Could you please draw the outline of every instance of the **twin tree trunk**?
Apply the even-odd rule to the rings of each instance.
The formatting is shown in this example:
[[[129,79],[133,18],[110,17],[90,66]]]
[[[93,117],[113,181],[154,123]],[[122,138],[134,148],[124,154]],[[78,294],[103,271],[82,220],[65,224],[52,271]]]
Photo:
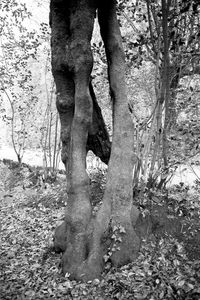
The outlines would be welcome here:
[[[137,255],[140,245],[140,238],[136,235],[134,227],[139,213],[132,203],[132,176],[134,160],[133,148],[133,125],[128,111],[127,94],[125,79],[125,60],[120,32],[116,14],[116,4],[114,0],[106,1],[84,0],[51,0],[50,11],[52,62],[52,70],[56,85],[57,93],[57,106],[61,123],[62,159],[65,165],[67,174],[68,201],[64,223],[55,230],[55,248],[64,252],[62,259],[63,274],[69,273],[71,278],[85,281],[100,277],[102,270],[107,259],[115,266],[120,266],[134,260]],[[90,78],[93,65],[93,58],[90,46],[96,13],[97,13],[102,37],[105,46],[108,68],[108,76],[113,104],[113,131],[112,148],[103,118],[95,96]],[[86,170],[86,154],[90,149],[106,163],[109,162],[107,183],[102,205],[96,216],[92,217],[92,210],[89,198],[89,180]]]

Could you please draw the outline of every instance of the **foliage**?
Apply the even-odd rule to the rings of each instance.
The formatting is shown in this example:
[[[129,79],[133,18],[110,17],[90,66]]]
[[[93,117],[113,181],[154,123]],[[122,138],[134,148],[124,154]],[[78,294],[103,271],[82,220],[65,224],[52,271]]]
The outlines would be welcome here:
[[[171,152],[174,154],[170,156],[171,161],[183,161],[184,163],[198,160],[196,158],[199,153],[199,140],[200,136],[199,125],[199,99],[200,75],[192,75],[190,76],[186,76],[180,80],[180,84],[177,90],[176,106],[177,114],[178,118],[177,119],[176,126],[172,132],[170,136],[171,142]]]
[[[36,148],[43,146],[45,167],[53,167],[56,163],[56,157],[59,152],[59,136],[57,136],[55,106],[49,102],[54,101],[52,79],[50,73],[50,60],[49,31],[48,24],[42,22],[34,29],[28,29],[27,25],[32,16],[23,1],[19,2],[13,1],[1,1],[2,13],[0,27],[3,34],[1,41],[1,75],[1,102],[9,100],[11,107],[7,110],[1,105],[1,115],[6,122],[13,123],[13,142],[19,157],[23,156],[24,149],[28,146]],[[157,69],[156,64],[162,67],[163,57],[164,37],[161,30],[159,36],[158,23],[161,28],[162,18],[160,0],[155,2],[120,0],[118,4],[118,14],[126,54],[128,94],[134,124],[136,128],[135,133],[135,153],[138,160],[135,172],[136,177],[141,178],[142,182],[147,182],[154,148],[158,149],[155,141],[156,137],[155,120],[157,97],[155,86]],[[176,121],[172,130],[167,133],[167,144],[169,165],[164,167],[159,161],[159,157],[154,165],[155,169],[153,182],[159,179],[162,172],[164,177],[173,170],[179,161],[188,161],[191,153],[195,156],[198,152],[198,88],[195,83],[199,80],[197,75],[191,73],[198,73],[198,55],[199,43],[197,38],[199,34],[197,21],[199,5],[197,1],[193,0],[188,6],[186,2],[178,1],[176,6],[173,1],[169,10],[168,33],[170,64],[170,75],[173,91],[172,97],[174,102],[173,107],[172,118]],[[112,135],[112,124],[110,116],[111,106],[109,102],[105,53],[97,24],[95,24],[92,46],[94,57],[93,80],[95,91],[110,133]],[[40,75],[42,71],[45,75],[45,79]],[[156,60],[159,52],[159,62]],[[192,86],[188,85],[192,79]],[[43,70],[41,64],[45,65]],[[183,118],[184,114],[187,119]]]
[[[182,245],[172,238],[167,238],[165,239],[161,239],[156,245],[152,242],[148,243],[142,248],[140,256],[135,263],[121,268],[120,271],[111,270],[107,276],[103,284],[105,290],[105,294],[109,295],[110,299],[164,299],[191,299],[195,293],[199,296],[199,288],[198,286],[199,274],[196,274],[196,265],[187,261]]]
[[[0,8],[1,12],[0,25],[1,38],[0,51],[1,58],[0,67],[1,81],[0,79],[1,100],[8,101],[10,107],[10,111],[3,108],[1,110],[3,120],[7,123],[11,125],[11,131],[12,143],[19,162],[21,161],[26,144],[28,133],[28,120],[32,119],[34,107],[38,100],[36,96],[33,93],[32,73],[30,69],[30,62],[35,59],[36,59],[37,49],[40,44],[37,33],[33,30],[29,30],[25,24],[25,20],[31,16],[25,4],[14,1],[1,1]],[[33,124],[30,123],[29,129],[33,130]]]
[[[58,163],[59,149],[59,136],[57,132],[59,128],[56,112],[54,101],[54,89],[51,82],[50,63],[49,27],[47,23],[42,22],[37,26],[29,26],[34,18],[23,1],[19,2],[13,0],[11,1],[1,1],[0,7],[1,11],[0,28],[2,34],[0,50],[1,56],[0,70],[1,76],[0,86],[1,86],[0,96],[1,100],[1,118],[5,121],[8,133],[11,138],[11,142],[17,156],[18,161],[21,162],[26,148],[35,148],[42,147],[44,154],[44,168],[52,167],[54,174]],[[44,70],[45,76],[41,75],[42,70],[40,70],[43,59],[45,65]],[[44,76],[46,83],[42,84]],[[40,109],[42,104],[44,109]]]
[[[9,169],[1,163],[0,192],[2,246],[0,263],[2,272],[0,279],[1,293],[3,299],[46,299],[51,297],[55,299],[148,299],[200,299],[199,280],[199,260],[190,261],[189,250],[196,256],[200,250],[194,252],[194,242],[187,241],[180,235],[179,241],[172,237],[165,237],[160,240],[154,238],[143,245],[140,255],[136,262],[116,270],[108,268],[101,281],[97,280],[85,284],[74,282],[62,277],[59,266],[60,256],[55,254],[52,249],[52,232],[63,217],[67,198],[64,180],[59,177],[54,183],[46,177],[44,183],[42,170],[31,170],[26,166],[22,165],[20,170],[12,165]],[[13,125],[14,145],[18,145],[16,151],[21,159],[27,143],[32,147],[42,145],[46,159],[46,173],[50,157],[50,166],[55,166],[52,143],[57,137],[55,106],[51,102],[55,98],[50,76],[49,35],[46,23],[42,23],[40,33],[28,29],[25,23],[31,16],[25,5],[14,0],[4,1],[0,3],[1,14],[0,19],[1,42],[0,83],[0,102],[9,100],[11,110],[5,111],[1,104],[1,115],[6,122]],[[149,208],[153,202],[161,206],[166,205],[170,217],[183,217],[183,228],[187,228],[186,235],[190,238],[198,235],[199,219],[199,182],[194,189],[190,189],[182,184],[163,193],[146,187],[147,180],[142,172],[149,168],[149,164],[144,164],[145,156],[151,158],[155,140],[155,126],[151,132],[157,99],[155,85],[157,56],[159,52],[159,68],[163,62],[163,36],[158,34],[156,23],[161,24],[162,19],[160,1],[151,1],[151,20],[148,24],[146,1],[137,1],[121,0],[119,4],[118,16],[119,15],[128,67],[127,74],[130,108],[135,126],[135,151],[138,161],[135,172],[137,179],[141,175],[137,188],[141,190],[138,204],[144,214],[149,212]],[[168,132],[168,147],[169,164],[167,170],[162,167],[154,175],[154,179],[167,179],[166,174],[171,171],[181,162],[198,162],[199,146],[199,79],[198,70],[199,52],[198,1],[177,1],[177,6],[169,11],[168,35],[171,78],[171,96],[174,102],[172,118],[174,122],[172,130]],[[111,105],[107,100],[108,96],[105,54],[101,39],[97,35],[92,44],[95,61],[93,72],[94,86],[110,131],[112,126],[109,115]],[[101,201],[105,182],[104,173],[97,170],[91,181],[93,188],[90,196],[95,214]],[[38,83],[39,73],[33,75],[32,66],[38,57],[38,49],[45,50],[40,61],[45,59],[46,81],[42,87]],[[113,233],[113,240],[120,244],[120,235]],[[145,153],[144,147],[151,144],[151,148]],[[200,242],[198,237],[196,245]],[[151,22],[152,31],[149,26]]]
[[[106,58],[104,46],[100,34],[100,30],[99,26],[97,22],[95,22],[94,29],[94,31],[92,41],[92,48],[94,59],[94,64],[92,74],[92,81],[94,88],[95,94],[99,105],[100,105],[102,112],[108,131],[110,135],[112,135],[112,131],[111,110],[111,101],[108,101],[109,97],[109,90],[107,76],[107,71]]]
[[[137,158],[137,162],[135,169],[134,183],[136,187],[139,179],[149,185],[154,186],[154,184],[164,185],[167,178],[177,163],[181,160],[188,160],[190,153],[196,156],[198,145],[198,134],[196,128],[198,128],[198,122],[194,116],[194,109],[196,115],[198,110],[198,92],[193,91],[193,103],[190,102],[190,97],[185,98],[188,92],[191,92],[190,88],[184,88],[184,96],[179,94],[179,83],[186,80],[184,76],[189,75],[188,80],[195,77],[191,74],[199,74],[199,38],[199,28],[198,24],[199,16],[199,2],[195,0],[190,2],[184,1],[171,2],[169,1],[136,1],[132,2],[128,1],[119,1],[119,7],[118,12],[123,35],[127,61],[129,69],[127,74],[133,96],[130,94],[130,108],[135,126],[136,126],[135,135],[136,144],[135,151]],[[179,100],[184,101],[184,112],[186,109],[187,121],[183,119],[183,124],[177,121],[182,113]],[[142,78],[145,82],[137,88],[137,84],[141,81],[140,77],[136,77],[135,74],[140,74],[144,67],[146,73],[146,74]],[[181,133],[183,127],[187,127],[186,131],[191,131],[187,136],[187,142]],[[152,66],[150,75],[148,73],[150,62]],[[195,85],[198,81],[198,76],[196,76]],[[147,74],[149,75],[146,80],[145,76]],[[178,126],[180,131],[176,132]],[[177,138],[178,142],[174,142]],[[184,147],[188,149],[186,152]]]
[[[108,269],[101,279],[86,283],[80,283],[73,281],[69,281],[68,276],[63,277],[59,268],[60,255],[53,252],[52,245],[52,232],[63,217],[66,198],[66,194],[60,195],[60,191],[64,189],[65,181],[62,177],[53,184],[49,184],[45,187],[30,183],[34,172],[30,171],[28,166],[19,167],[23,176],[19,177],[17,165],[9,163],[9,167],[1,163],[0,181],[1,185],[0,213],[1,219],[1,233],[2,237],[0,267],[1,265],[0,290],[2,299],[46,299],[50,298],[59,299],[86,299],[90,300],[97,299],[153,299],[175,299],[179,300],[186,299],[199,299],[200,295],[199,283],[200,277],[200,263],[197,259],[193,261],[189,260],[185,251],[184,242],[178,242],[174,237],[168,236],[159,239],[152,236],[148,241],[144,241],[139,257],[135,262],[118,269]],[[199,184],[194,192],[190,191],[181,186],[171,191],[169,196],[179,203],[189,198],[191,202],[187,202],[187,210],[191,206],[192,200],[196,199],[195,211],[200,211],[199,202]],[[98,194],[96,183],[98,173],[95,173],[92,181]],[[12,180],[4,180],[5,173],[8,179],[12,176]],[[120,228],[115,228],[117,233],[124,230]]]

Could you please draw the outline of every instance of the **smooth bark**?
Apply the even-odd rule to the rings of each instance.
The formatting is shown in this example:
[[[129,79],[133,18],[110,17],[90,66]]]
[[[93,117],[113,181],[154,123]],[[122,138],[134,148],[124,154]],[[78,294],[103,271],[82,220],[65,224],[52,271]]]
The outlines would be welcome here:
[[[68,173],[69,149],[71,129],[74,113],[75,105],[74,101],[75,91],[74,82],[72,76],[73,74],[72,67],[68,61],[68,54],[65,47],[70,44],[70,30],[69,26],[70,12],[67,6],[71,6],[69,1],[66,5],[64,1],[51,1],[50,10],[50,24],[52,29],[51,38],[52,64],[52,71],[56,85],[57,95],[57,108],[59,113],[61,125],[61,134],[62,148],[61,157]],[[92,150],[104,163],[108,164],[109,158],[110,158],[111,144],[104,120],[93,89],[91,80],[90,82],[89,87],[90,95],[93,102],[93,112],[92,123],[89,130],[87,145],[87,151]]]
[[[90,44],[92,33],[96,8],[95,4],[91,1],[82,0],[78,1],[55,1],[51,1],[52,49],[52,69],[56,85],[57,93],[57,106],[60,117],[61,125],[61,137],[63,145],[62,158],[66,166],[68,189],[68,206],[66,212],[65,221],[66,237],[68,244],[65,253],[64,267],[68,270],[72,277],[76,277],[80,265],[86,256],[87,246],[86,230],[91,218],[91,207],[89,199],[89,179],[86,170],[86,146],[88,138],[88,133],[92,123],[92,116],[93,106],[89,88],[91,72],[93,65],[93,59]]]
[[[98,16],[102,38],[105,46],[108,66],[108,73],[110,88],[113,104],[113,135],[112,148],[108,172],[108,178],[102,206],[97,217],[94,231],[93,246],[92,252],[89,258],[89,264],[94,266],[94,260],[96,265],[101,263],[101,257],[103,250],[101,243],[102,234],[109,231],[122,226],[124,233],[117,232],[120,236],[121,243],[117,243],[119,249],[113,252],[110,258],[114,266],[119,266],[127,263],[133,260],[136,256],[138,252],[140,244],[139,239],[134,230],[134,226],[138,215],[138,211],[132,204],[132,196],[133,192],[132,185],[132,176],[134,160],[133,125],[131,118],[128,111],[127,92],[125,80],[125,59],[119,27],[116,14],[116,5],[115,1],[103,2],[98,11]],[[115,245],[115,241],[111,241],[110,245],[111,253]]]
[[[51,0],[52,50],[52,69],[56,84],[57,94],[57,106],[61,123],[61,135],[63,146],[62,158],[66,166],[68,187],[68,199],[65,222],[56,229],[54,245],[56,249],[64,252],[62,259],[62,265],[63,273],[70,273],[70,277],[79,280],[89,280],[100,276],[105,263],[105,257],[108,257],[114,266],[119,266],[130,262],[136,257],[140,246],[140,240],[134,229],[139,212],[132,204],[132,175],[134,161],[133,132],[134,128],[129,114],[125,76],[125,59],[122,45],[122,41],[116,14],[116,5],[115,1],[97,3],[93,0],[61,1]],[[112,149],[110,158],[110,141],[101,112],[94,93],[90,79],[93,63],[93,59],[90,45],[95,15],[98,7],[98,12],[100,28],[106,51],[110,89],[113,103],[113,136]],[[89,180],[86,170],[86,155],[89,148],[105,162],[109,160],[108,177],[103,203],[96,218],[92,217],[89,196]],[[113,233],[117,238],[112,238]]]

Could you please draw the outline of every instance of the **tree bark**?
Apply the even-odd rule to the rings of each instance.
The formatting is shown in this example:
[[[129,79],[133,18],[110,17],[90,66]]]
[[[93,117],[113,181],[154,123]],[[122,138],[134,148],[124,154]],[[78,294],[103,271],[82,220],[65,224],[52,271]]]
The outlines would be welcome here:
[[[108,164],[110,157],[111,148],[111,144],[108,132],[102,115],[101,108],[100,108],[96,98],[94,90],[91,82],[90,81],[89,90],[90,88],[90,93],[93,103],[93,115],[91,129],[90,127],[87,143],[87,151],[92,150],[94,154],[100,158],[104,163]]]
[[[65,219],[65,236],[68,242],[68,245],[65,251],[65,259],[64,266],[72,277],[76,278],[80,273],[78,269],[87,254],[87,243],[86,230],[91,218],[91,207],[89,199],[89,179],[86,170],[86,146],[88,138],[88,134],[91,127],[93,106],[92,100],[89,89],[91,73],[93,65],[93,59],[90,44],[91,40],[96,9],[95,2],[86,0],[74,1],[61,1],[51,0],[51,16],[52,36],[51,40],[52,58],[52,70],[56,84],[57,94],[57,108],[59,113],[61,124],[61,137],[63,146],[62,159],[66,167],[68,188],[68,204]]]
[[[116,14],[116,3],[112,0],[108,2],[103,1],[98,8],[100,26],[107,57],[109,81],[113,104],[113,138],[111,156],[109,163],[108,178],[103,203],[96,218],[92,217],[89,199],[89,180],[86,170],[86,155],[89,148],[103,160],[107,162],[110,155],[110,140],[90,80],[93,61],[90,45],[95,15],[97,7],[95,0],[79,0],[75,1],[51,0],[52,48],[52,71],[55,79],[57,92],[57,106],[61,123],[61,135],[63,146],[63,160],[66,166],[68,186],[68,199],[65,222],[56,229],[54,245],[56,249],[64,252],[62,259],[63,274],[70,273],[70,278],[80,280],[88,280],[100,277],[107,256],[114,266],[118,266],[131,262],[136,256],[140,246],[140,240],[136,234],[134,228],[139,213],[132,203],[132,181],[133,165],[135,161],[133,151],[133,125],[129,114],[125,76],[125,60],[120,32]]]
[[[69,150],[71,127],[74,114],[75,105],[74,101],[75,91],[74,82],[72,78],[72,71],[70,67],[68,67],[67,56],[65,46],[70,43],[70,38],[69,19],[70,11],[64,1],[51,1],[50,10],[50,24],[52,29],[51,40],[52,62],[52,71],[56,85],[57,95],[57,108],[59,113],[61,125],[61,132],[62,150],[61,157],[66,169],[68,173]],[[93,104],[93,114],[92,123],[90,127],[87,144],[87,151],[92,150],[104,163],[108,164],[109,158],[110,158],[111,144],[104,120],[102,116],[101,110],[97,102],[95,94],[92,86],[92,82],[90,82],[89,89]]]
[[[116,2],[112,0],[108,2],[103,1],[98,10],[98,16],[102,38],[104,42],[106,52],[108,68],[108,73],[111,95],[113,103],[113,136],[111,156],[109,161],[108,178],[102,206],[97,216],[94,232],[93,241],[93,246],[91,254],[88,261],[90,266],[90,270],[94,270],[92,266],[101,264],[101,257],[103,250],[101,243],[102,235],[106,236],[105,232],[115,232],[117,240],[111,241],[109,248],[111,253],[110,259],[114,266],[119,266],[127,263],[131,261],[136,257],[140,245],[140,241],[134,230],[134,226],[138,215],[138,210],[132,204],[133,189],[132,184],[133,166],[135,162],[134,153],[134,139],[133,141],[134,131],[133,124],[128,110],[127,91],[125,79],[125,59],[119,27],[116,14]]]

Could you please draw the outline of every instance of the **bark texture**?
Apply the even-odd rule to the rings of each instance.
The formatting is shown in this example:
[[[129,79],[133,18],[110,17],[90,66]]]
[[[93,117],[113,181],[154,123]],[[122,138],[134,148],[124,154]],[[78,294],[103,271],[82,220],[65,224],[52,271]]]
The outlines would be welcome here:
[[[75,98],[75,89],[73,77],[73,69],[69,45],[70,45],[71,41],[70,37],[71,33],[70,24],[70,6],[72,6],[69,0],[66,5],[65,1],[52,0],[50,6],[50,25],[52,30],[51,39],[52,63],[52,72],[55,80],[57,93],[57,108],[59,112],[61,125],[61,132],[62,150],[61,157],[68,173],[69,149],[71,128],[75,107],[74,96]],[[92,123],[89,130],[87,146],[87,151],[92,150],[104,163],[108,164],[109,158],[110,158],[111,144],[104,120],[93,89],[91,80],[90,82],[89,87],[90,95],[93,102],[93,112]],[[74,10],[78,3],[74,2]]]
[[[61,1],[51,0],[51,17],[52,37],[51,41],[52,55],[52,69],[56,85],[57,93],[57,108],[60,116],[61,126],[61,137],[63,146],[62,159],[65,164],[67,173],[68,193],[68,207],[66,211],[65,222],[63,226],[65,234],[65,238],[69,242],[65,251],[65,256],[64,267],[75,279],[80,274],[79,267],[86,257],[87,247],[87,241],[86,230],[91,218],[91,207],[89,199],[89,179],[86,170],[86,146],[88,138],[89,129],[91,129],[93,105],[89,89],[90,81],[90,77],[93,65],[93,59],[90,44],[96,10],[95,2],[86,0],[74,1]]]
[[[108,164],[110,157],[111,148],[111,144],[108,132],[102,115],[101,108],[100,108],[96,98],[92,83],[90,83],[89,87],[90,93],[93,103],[93,111],[92,124],[90,128],[87,143],[87,150],[92,150],[94,154],[100,158],[104,163]]]
[[[140,241],[134,229],[139,213],[132,203],[132,174],[134,161],[133,146],[133,126],[129,112],[127,100],[127,93],[125,79],[125,61],[120,31],[116,15],[116,3],[112,0],[108,1],[82,0],[71,1],[57,0],[51,0],[51,17],[52,37],[51,41],[52,57],[52,71],[55,79],[57,92],[57,108],[60,116],[61,126],[61,136],[63,145],[62,158],[66,166],[68,187],[68,203],[64,223],[56,229],[54,243],[56,250],[64,252],[62,260],[63,273],[70,273],[71,278],[82,280],[88,280],[99,277],[105,263],[105,258],[109,259],[115,267],[128,263],[134,259],[139,251]],[[95,17],[97,9],[101,33],[106,51],[110,89],[113,103],[113,138],[111,156],[110,155],[110,140],[90,80],[93,63],[93,59],[90,45]],[[92,218],[89,196],[89,180],[86,170],[86,155],[89,148],[107,164],[110,157],[107,183],[103,203],[96,217]]]
[[[107,246],[112,254],[109,259],[114,266],[120,266],[134,260],[138,253],[140,245],[140,240],[135,232],[134,227],[139,214],[136,207],[132,206],[132,176],[134,160],[133,143],[133,124],[128,111],[127,92],[125,80],[125,59],[122,44],[121,36],[116,15],[116,5],[115,1],[103,2],[98,8],[98,17],[103,41],[105,46],[108,66],[108,73],[110,88],[113,104],[113,137],[111,155],[109,163],[108,178],[102,206],[95,221],[92,243],[92,250],[89,256],[88,261],[89,269],[95,276],[99,276],[98,271],[103,263],[102,256],[105,252],[104,246],[102,239],[108,241]],[[114,232],[115,239],[110,238],[110,232]],[[94,266],[99,266],[99,268],[94,269]]]

